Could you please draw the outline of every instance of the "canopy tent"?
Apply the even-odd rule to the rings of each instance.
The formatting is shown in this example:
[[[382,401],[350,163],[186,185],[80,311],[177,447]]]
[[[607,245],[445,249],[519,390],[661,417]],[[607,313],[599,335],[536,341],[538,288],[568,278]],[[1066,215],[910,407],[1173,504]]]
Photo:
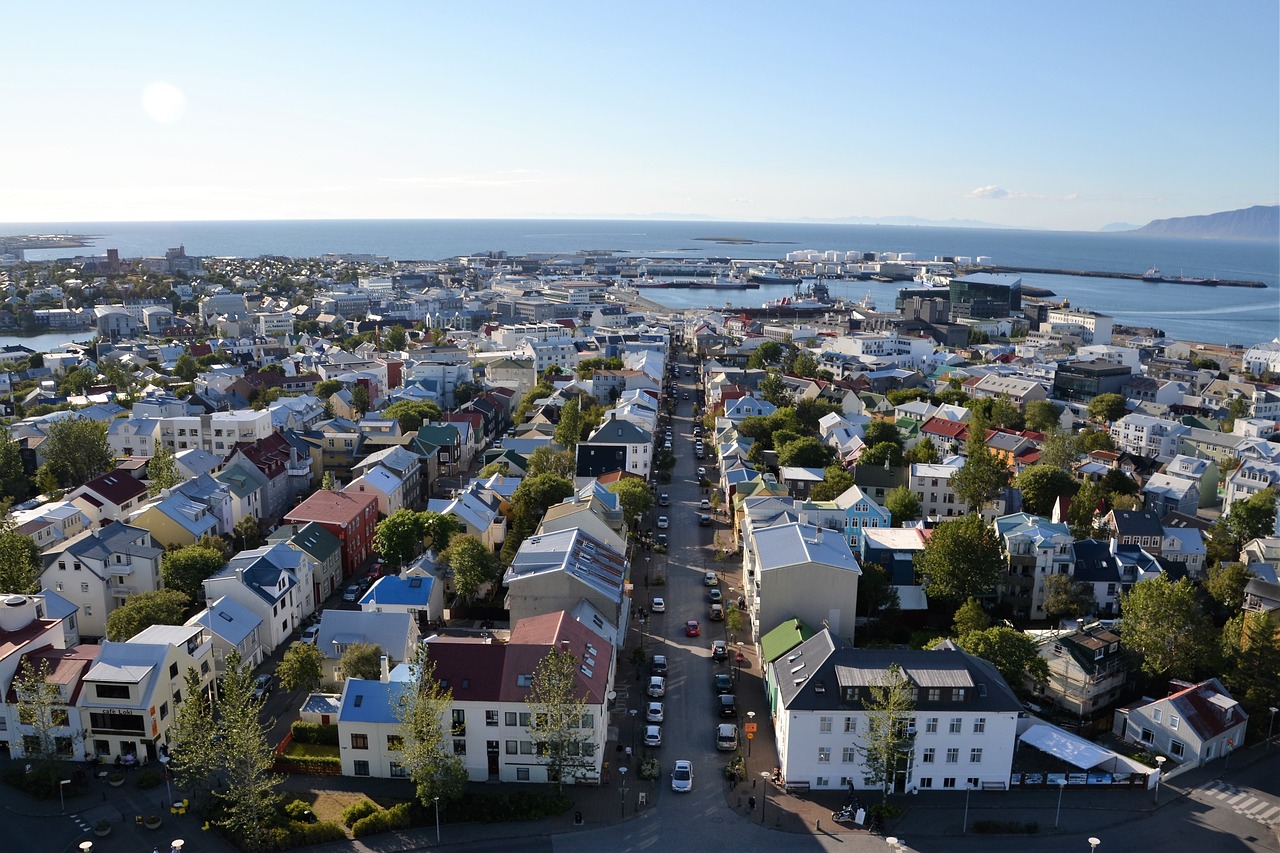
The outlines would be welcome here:
[[[1049,725],[1039,724],[1032,726],[1020,736],[1020,740],[1025,743],[1084,770],[1089,770],[1104,762],[1117,757],[1116,753],[1098,746],[1084,739]]]

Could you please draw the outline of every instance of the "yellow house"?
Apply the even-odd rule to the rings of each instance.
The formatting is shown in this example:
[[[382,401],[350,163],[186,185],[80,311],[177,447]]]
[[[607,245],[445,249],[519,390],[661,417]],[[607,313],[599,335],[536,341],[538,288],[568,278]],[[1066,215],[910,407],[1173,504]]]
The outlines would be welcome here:
[[[129,523],[147,530],[156,544],[164,548],[185,546],[194,544],[206,535],[216,535],[218,519],[205,504],[193,500],[176,491],[148,503],[130,517]]]

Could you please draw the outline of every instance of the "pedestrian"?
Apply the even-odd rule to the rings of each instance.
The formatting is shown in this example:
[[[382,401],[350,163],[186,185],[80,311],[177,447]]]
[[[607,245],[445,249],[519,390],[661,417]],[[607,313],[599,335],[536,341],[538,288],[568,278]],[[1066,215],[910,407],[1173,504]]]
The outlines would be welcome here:
[[[625,746],[625,759],[629,762],[632,756],[632,748],[629,746]]]
[[[749,811],[753,812],[756,805],[756,797],[753,795],[749,797],[748,802]]]

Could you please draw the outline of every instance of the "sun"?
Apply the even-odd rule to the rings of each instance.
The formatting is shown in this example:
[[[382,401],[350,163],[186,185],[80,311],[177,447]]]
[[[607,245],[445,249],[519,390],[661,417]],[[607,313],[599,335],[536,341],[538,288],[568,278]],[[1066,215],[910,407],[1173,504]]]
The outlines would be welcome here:
[[[144,89],[142,95],[142,103],[144,111],[154,121],[161,124],[171,124],[177,122],[185,113],[187,101],[185,94],[177,87],[167,82],[159,81],[148,84]]]

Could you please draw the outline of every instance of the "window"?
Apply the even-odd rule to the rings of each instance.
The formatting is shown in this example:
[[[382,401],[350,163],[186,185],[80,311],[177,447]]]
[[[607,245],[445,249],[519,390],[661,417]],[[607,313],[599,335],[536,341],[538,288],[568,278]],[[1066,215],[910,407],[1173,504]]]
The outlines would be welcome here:
[[[980,748],[971,748],[970,763],[975,763],[973,764],[981,763],[983,750]]]
[[[353,763],[353,771],[355,776],[369,776],[369,762],[366,760],[355,760]]]
[[[209,671],[209,664],[207,660],[201,662],[201,675],[208,675]]]
[[[954,688],[952,691],[952,695],[953,701],[960,702],[965,702],[966,690],[963,688]]]
[[[522,727],[529,727],[531,720],[531,716],[529,712],[519,712],[519,725]]]
[[[949,733],[953,734],[957,734],[961,733],[962,723],[962,718],[958,717],[953,717],[950,722]]]
[[[390,775],[393,778],[407,778],[407,772],[403,765],[397,762],[392,761],[389,765]]]
[[[852,747],[844,747],[842,750],[842,763],[853,763],[857,761],[856,753],[856,749]]]
[[[941,688],[928,688],[927,701],[932,702],[939,702],[941,699]]]
[[[486,726],[495,727],[499,725],[499,712],[495,710],[486,710],[485,714],[486,716]]]
[[[1169,721],[1169,725],[1171,729],[1176,730],[1179,728],[1180,721],[1178,716],[1170,713]]]
[[[828,716],[820,717],[820,733],[830,733],[832,730],[832,726],[833,718]]]
[[[1173,756],[1181,758],[1184,754],[1184,745],[1180,742],[1175,740],[1171,740],[1170,745],[1170,751]]]
[[[951,764],[958,763],[959,753],[959,748],[948,748],[946,752],[946,762]]]
[[[505,753],[508,755],[514,755],[518,754],[518,742],[514,740],[505,740]]]
[[[129,689],[127,685],[107,684],[95,684],[95,693],[98,698],[107,699],[129,699]]]
[[[465,710],[459,709],[452,709],[452,734],[456,736],[465,736],[466,732],[466,721]]]
[[[525,755],[534,755],[534,744],[530,741],[520,741],[519,748],[520,754]]]
[[[466,755],[466,740],[462,738],[455,738],[453,742],[453,751],[455,755]]]
[[[956,786],[956,779],[953,777],[948,777],[943,779],[943,789],[954,789]]]
[[[1156,709],[1152,710],[1152,716],[1153,722],[1158,724],[1162,722],[1162,709]]]
[[[513,727],[517,725],[517,712],[505,712],[504,718],[506,727],[507,726]]]
[[[163,702],[160,706],[159,711],[160,719],[163,720],[167,718],[168,712],[168,702]]]
[[[1152,744],[1154,740],[1153,732],[1149,729],[1143,728],[1141,732],[1141,739],[1143,743]]]
[[[89,584],[86,582],[81,583],[81,593],[89,593]]]
[[[528,781],[530,777],[529,767],[519,767],[516,769],[517,775],[517,781]]]
[[[973,733],[977,734],[981,734],[985,732],[985,718],[980,717],[974,719],[973,726]]]
[[[923,789],[931,789],[933,786],[933,781],[932,777],[924,777],[919,780],[919,786]]]
[[[386,745],[388,750],[395,751],[399,751],[403,749],[403,738],[399,735],[386,735]]]
[[[936,750],[932,746],[924,749],[922,757],[922,763],[935,763]]]
[[[818,752],[818,763],[829,763],[831,756],[831,749],[828,747],[819,747]]]
[[[849,716],[844,718],[844,733],[856,733],[857,729],[857,718]]]
[[[926,733],[937,733],[938,729],[938,718],[934,717],[926,718],[926,727],[925,729]]]
[[[368,750],[368,736],[365,734],[361,734],[351,733],[351,748],[353,749]]]

